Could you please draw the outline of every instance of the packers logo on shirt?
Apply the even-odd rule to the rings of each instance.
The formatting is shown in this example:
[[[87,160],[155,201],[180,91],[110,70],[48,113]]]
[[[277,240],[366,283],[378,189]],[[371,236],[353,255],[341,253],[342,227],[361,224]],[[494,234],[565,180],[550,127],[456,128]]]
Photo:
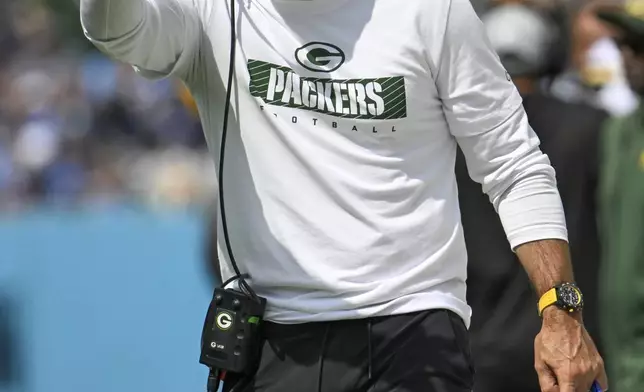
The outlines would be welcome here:
[[[306,77],[300,76],[290,68],[258,60],[249,59],[247,65],[250,75],[250,91],[252,96],[262,99],[266,104],[312,111],[342,118],[368,120],[385,120],[406,118],[407,113],[405,79],[399,76],[376,78],[346,79],[337,79]],[[318,62],[317,66],[338,67],[342,62],[337,62],[344,57],[330,56],[321,56],[321,53],[310,55],[310,51],[306,58],[311,63]]]
[[[320,42],[311,42],[296,50],[295,55],[297,62],[306,69],[315,72],[332,72],[338,69],[345,61],[345,55],[341,49],[334,45]]]

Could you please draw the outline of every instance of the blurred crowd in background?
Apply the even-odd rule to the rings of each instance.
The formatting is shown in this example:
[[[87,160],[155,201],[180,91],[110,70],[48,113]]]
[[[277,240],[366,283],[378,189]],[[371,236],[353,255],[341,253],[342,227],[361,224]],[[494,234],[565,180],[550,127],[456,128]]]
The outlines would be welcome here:
[[[589,304],[584,316],[589,330],[602,349],[610,347],[608,359],[621,379],[610,388],[618,392],[641,392],[644,388],[644,304],[644,117],[636,115],[644,89],[644,56],[636,63],[623,56],[623,39],[617,29],[596,16],[601,9],[624,9],[622,0],[473,0],[493,45],[521,94],[531,123],[556,168],[570,232],[571,248],[577,278]],[[92,48],[82,35],[76,2],[72,0],[0,0],[0,214],[14,213],[35,206],[52,205],[58,208],[90,208],[137,203],[150,206],[180,208],[211,204],[216,195],[216,179],[192,99],[182,85],[172,80],[149,81],[137,76],[130,67],[115,63]],[[472,322],[473,352],[479,370],[478,391],[538,392],[538,385],[531,364],[532,341],[540,326],[534,307],[535,296],[514,254],[510,251],[498,218],[478,185],[470,183],[461,157],[456,165],[469,258],[468,300],[475,311]],[[644,23],[644,0],[630,0],[625,6]]]
[[[28,0],[2,0],[0,8],[0,212],[15,211],[37,203],[56,204],[60,206],[96,205],[142,201],[154,205],[163,204],[179,206],[208,201],[214,185],[213,166],[206,153],[205,143],[198,120],[181,85],[170,80],[150,81],[136,76],[130,67],[114,63],[91,48],[83,39],[78,20],[78,11],[73,1],[47,3]]]

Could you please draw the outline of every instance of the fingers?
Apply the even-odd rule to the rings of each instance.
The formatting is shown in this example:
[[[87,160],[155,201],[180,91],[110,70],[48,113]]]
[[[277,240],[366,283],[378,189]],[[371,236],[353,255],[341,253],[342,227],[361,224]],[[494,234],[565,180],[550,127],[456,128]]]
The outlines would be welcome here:
[[[603,392],[604,392],[608,391],[609,387],[608,380],[605,368],[603,364],[603,362],[601,368],[599,375],[597,377],[597,381],[599,384]]]
[[[559,392],[589,392],[596,378],[600,368],[588,365],[570,365],[568,366],[560,366],[557,368],[550,368],[550,375],[554,378],[554,382],[557,387]]]
[[[559,392],[590,392],[596,377],[594,375],[599,372],[587,371],[573,371],[571,372],[557,372],[555,375],[557,385],[558,383]],[[597,379],[602,387],[602,392],[605,392],[605,384],[597,378]]]
[[[598,371],[578,369],[570,371],[558,372],[556,376],[560,392],[587,392],[591,391],[592,386],[596,378]],[[601,391],[604,391],[603,386]]]
[[[562,392],[582,392],[582,390],[580,390],[578,391],[575,387],[574,383],[568,382],[563,382],[559,387],[559,391]],[[583,392],[586,392],[586,390],[583,390]],[[590,388],[586,389],[589,390]]]
[[[548,367],[544,362],[535,366],[542,392],[589,392],[596,378],[590,378],[591,372],[581,372],[577,373],[568,371],[560,371],[556,373]],[[606,392],[608,387],[606,374],[602,366],[601,372],[597,379],[602,389],[602,392]]]
[[[561,392],[557,384],[557,380],[554,374],[548,366],[544,362],[540,362],[535,365],[541,389],[542,392]]]

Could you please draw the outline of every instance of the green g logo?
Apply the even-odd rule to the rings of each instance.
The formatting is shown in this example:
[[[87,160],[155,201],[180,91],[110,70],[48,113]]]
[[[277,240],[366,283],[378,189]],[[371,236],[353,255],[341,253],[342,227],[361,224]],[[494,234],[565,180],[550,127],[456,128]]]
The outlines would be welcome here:
[[[233,317],[230,313],[223,311],[221,311],[217,314],[216,319],[216,324],[219,329],[223,331],[230,329],[233,324]]]
[[[312,42],[303,46],[296,50],[295,55],[297,62],[309,71],[318,72],[332,72],[338,69],[345,61],[345,55],[341,49],[334,45],[320,42]]]

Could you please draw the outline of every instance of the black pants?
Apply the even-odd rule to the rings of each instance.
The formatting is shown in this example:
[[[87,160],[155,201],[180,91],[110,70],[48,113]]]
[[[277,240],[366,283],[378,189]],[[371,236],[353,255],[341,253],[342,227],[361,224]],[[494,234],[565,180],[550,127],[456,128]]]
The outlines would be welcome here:
[[[471,392],[473,388],[473,374],[467,330],[461,318],[454,313],[444,310],[433,310],[402,315],[366,319],[292,325],[266,324],[262,358],[257,372],[253,379],[241,380],[233,375],[228,375],[223,388],[224,392],[229,392],[235,384],[234,392],[441,392]]]

